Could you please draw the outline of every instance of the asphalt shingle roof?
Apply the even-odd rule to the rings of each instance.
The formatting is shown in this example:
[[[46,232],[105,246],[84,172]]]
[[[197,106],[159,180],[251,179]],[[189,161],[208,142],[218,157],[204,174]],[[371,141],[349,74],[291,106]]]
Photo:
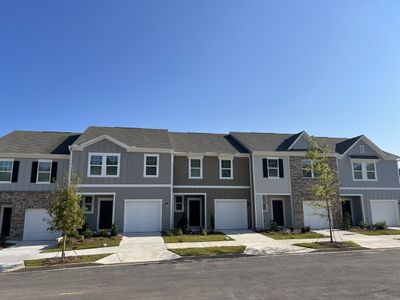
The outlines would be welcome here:
[[[80,133],[64,132],[29,131],[14,131],[0,138],[0,153],[21,153],[44,154],[69,154],[68,146],[69,146],[79,137]]]

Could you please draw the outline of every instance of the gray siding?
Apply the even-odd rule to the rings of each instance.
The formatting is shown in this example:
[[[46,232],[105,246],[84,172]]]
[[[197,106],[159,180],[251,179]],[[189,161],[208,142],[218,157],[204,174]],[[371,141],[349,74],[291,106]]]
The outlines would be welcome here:
[[[250,186],[249,167],[249,157],[235,157],[233,160],[233,179],[219,179],[219,159],[215,156],[204,156],[203,161],[203,179],[189,179],[188,162],[188,157],[184,156],[174,156],[174,185],[222,185],[231,186],[235,185],[242,186]]]
[[[44,184],[30,183],[31,179],[32,161],[38,161],[38,159],[15,158],[15,161],[19,161],[20,163],[19,167],[18,182],[14,183],[0,183],[0,191],[30,191],[34,192],[45,191],[51,191],[55,189],[56,184],[52,183],[48,184]],[[65,172],[68,172],[69,165],[69,161],[70,160],[66,159],[61,160],[52,160],[58,163],[57,168],[57,182],[63,184]]]
[[[310,147],[310,143],[303,135],[292,147],[291,149],[295,149],[300,150],[309,149]]]
[[[158,154],[153,152],[139,153],[141,152],[128,152],[123,148],[107,140],[103,140],[87,147],[82,151],[73,151],[73,171],[80,176],[82,184],[171,184],[171,154],[165,153],[159,153],[159,177],[157,178],[146,178],[143,176],[144,166],[144,154]],[[89,152],[110,153],[121,153],[120,172],[120,176],[116,178],[87,177]]]

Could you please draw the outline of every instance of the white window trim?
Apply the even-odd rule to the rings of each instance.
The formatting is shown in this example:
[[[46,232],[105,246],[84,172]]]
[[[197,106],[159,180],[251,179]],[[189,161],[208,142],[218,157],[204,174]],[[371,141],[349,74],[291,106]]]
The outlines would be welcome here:
[[[316,178],[313,164],[313,160],[307,159],[303,159],[301,163],[302,165],[301,164],[302,172],[302,178],[305,179],[317,179],[317,176]],[[303,165],[303,161],[310,161],[311,163],[311,177],[305,177],[303,171],[304,170]]]
[[[0,159],[0,161],[12,161],[12,165],[11,172],[10,180],[8,181],[0,181],[0,183],[12,183],[12,180],[14,168],[14,159],[10,159],[6,158],[4,159]],[[6,172],[4,171],[0,171],[1,172]]]
[[[182,195],[175,195],[174,202],[174,211],[177,212],[184,212],[184,196]],[[182,209],[177,209],[176,206],[177,203],[176,200],[177,197],[181,197],[182,199]]]
[[[36,177],[36,184],[50,184],[51,182],[52,165],[52,160],[38,160],[37,172]],[[49,180],[48,182],[39,182],[39,175],[40,163],[50,163]],[[43,173],[48,173],[46,172],[40,172]]]
[[[267,166],[268,178],[266,179],[280,179],[279,161],[279,158],[275,157],[267,157]],[[277,162],[277,167],[275,168],[271,168],[273,169],[277,169],[277,176],[270,176],[269,169],[270,169],[269,164],[269,160],[276,160]]]
[[[148,178],[158,178],[159,176],[159,162],[160,164],[159,157],[161,155],[157,154],[144,154],[144,164],[143,173],[143,177]],[[155,166],[153,165],[149,165],[149,167],[157,167],[156,168],[156,175],[147,175],[146,172],[147,167],[146,163],[147,157],[157,157],[157,164]]]
[[[219,158],[219,179],[226,180],[232,180],[233,178],[233,158],[225,158],[221,157],[223,158]],[[223,160],[227,160],[231,161],[231,169],[230,167],[231,172],[231,176],[229,177],[222,177],[222,162]],[[227,169],[229,168],[225,168],[223,169]]]
[[[369,181],[371,182],[378,181],[377,169],[376,162],[374,161],[356,160],[351,160],[351,169],[353,181]],[[362,164],[361,165],[361,167],[362,179],[356,179],[354,175],[354,168],[353,164],[356,163]],[[367,174],[367,164],[374,164],[375,178],[376,179],[368,179]]]
[[[188,175],[189,179],[203,179],[203,158],[201,157],[198,158],[194,157],[188,157]],[[200,160],[200,175],[199,177],[195,177],[191,176],[191,160]],[[199,169],[197,168],[196,168],[194,169]]]
[[[83,195],[83,198],[82,205],[85,212],[85,214],[93,214],[94,212],[94,195]],[[86,210],[86,206],[85,199],[86,197],[90,197],[92,201],[91,209],[90,211]]]
[[[88,155],[87,177],[98,177],[115,178],[119,177],[120,173],[121,158],[121,154],[119,153],[103,153],[89,152]],[[106,168],[107,170],[106,160],[107,156],[117,156],[118,158],[117,171],[117,175],[106,175]],[[99,175],[92,175],[90,174],[91,164],[90,165],[91,160],[91,156],[102,156],[101,174]]]

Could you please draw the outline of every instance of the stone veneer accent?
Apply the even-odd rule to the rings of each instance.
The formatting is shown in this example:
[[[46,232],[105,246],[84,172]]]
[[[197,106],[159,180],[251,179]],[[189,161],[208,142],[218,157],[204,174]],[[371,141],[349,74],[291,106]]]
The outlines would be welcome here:
[[[294,218],[293,222],[294,226],[299,227],[304,226],[303,201],[312,200],[316,200],[313,195],[312,188],[317,179],[311,179],[303,178],[302,173],[302,161],[305,157],[294,156],[296,157],[290,157],[290,162],[291,182],[292,190],[293,212]],[[332,213],[333,217],[333,226],[336,228],[340,227],[342,223],[342,218],[341,205],[339,204]],[[329,158],[329,165],[337,171],[336,157],[331,157],[333,158]],[[339,189],[337,192],[337,196],[339,199]]]
[[[25,213],[26,208],[45,208],[50,201],[52,196],[51,192],[0,192],[0,205],[12,205],[11,225],[10,232],[10,239],[18,240],[22,240],[23,236],[23,232]]]

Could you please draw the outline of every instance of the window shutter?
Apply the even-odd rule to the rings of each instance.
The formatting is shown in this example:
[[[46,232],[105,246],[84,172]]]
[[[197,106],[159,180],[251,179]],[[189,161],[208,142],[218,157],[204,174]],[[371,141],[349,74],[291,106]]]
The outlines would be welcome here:
[[[262,161],[263,165],[263,176],[264,178],[268,178],[268,161],[267,159],[263,159]]]
[[[279,159],[278,161],[279,165],[279,176],[280,178],[284,178],[284,172],[283,163],[283,159]]]
[[[19,165],[19,161],[14,161],[13,164],[12,182],[16,182],[18,181]]]
[[[56,162],[52,162],[51,173],[51,182],[55,182],[57,179],[57,167],[58,163]]]
[[[37,175],[38,163],[39,162],[36,161],[32,162],[31,177],[31,183],[36,183]]]

